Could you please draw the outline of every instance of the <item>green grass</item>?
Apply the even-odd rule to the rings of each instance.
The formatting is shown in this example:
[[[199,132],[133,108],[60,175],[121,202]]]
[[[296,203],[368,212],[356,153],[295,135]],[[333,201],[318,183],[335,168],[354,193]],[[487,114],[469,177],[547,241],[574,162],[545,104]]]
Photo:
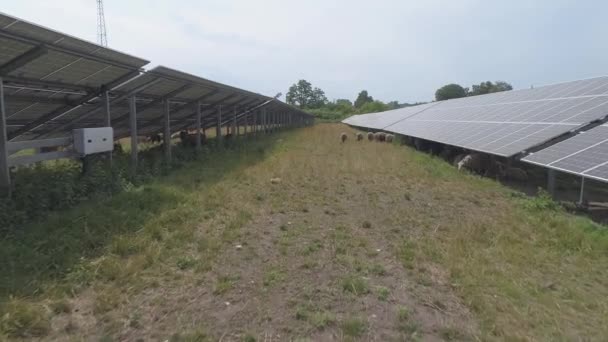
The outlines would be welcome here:
[[[48,205],[47,195],[56,190],[46,189],[42,205],[45,214],[1,237],[0,242],[0,338],[41,337],[69,339],[63,330],[67,321],[84,312],[93,324],[76,327],[74,339],[87,340],[87,332],[115,341],[125,329],[138,336],[149,331],[159,334],[150,340],[194,341],[219,340],[227,329],[208,315],[216,309],[234,310],[230,339],[238,340],[248,333],[261,339],[267,326],[277,326],[286,339],[309,336],[312,341],[323,333],[355,339],[385,334],[361,318],[369,315],[366,305],[395,313],[389,334],[423,341],[429,331],[418,320],[419,298],[428,299],[439,315],[460,305],[467,309],[441,317],[432,333],[444,340],[599,340],[608,335],[608,267],[608,233],[605,227],[566,212],[544,195],[529,199],[491,180],[458,172],[446,162],[403,146],[355,141],[339,144],[339,132],[351,130],[341,125],[320,125],[312,128],[259,139],[221,151],[209,150],[199,158],[178,158],[180,165],[169,172],[154,171],[114,192],[79,198],[67,206]],[[55,174],[47,169],[30,174],[22,180]],[[71,186],[61,187],[57,196],[71,196]],[[144,159],[144,170],[154,170],[159,164]],[[441,303],[445,292],[453,298],[448,306]],[[293,296],[299,298],[293,307],[284,307]],[[458,316],[458,325],[442,320]],[[282,178],[281,184],[270,184],[270,178]],[[398,309],[407,302],[407,311]]]
[[[341,286],[343,291],[351,293],[358,296],[365,295],[370,292],[368,283],[365,279],[359,276],[354,275],[350,275],[341,280]]]
[[[359,318],[353,317],[355,318],[348,318],[344,320],[341,324],[341,329],[344,335],[350,337],[361,337],[365,332],[367,328],[367,323],[363,320]]]

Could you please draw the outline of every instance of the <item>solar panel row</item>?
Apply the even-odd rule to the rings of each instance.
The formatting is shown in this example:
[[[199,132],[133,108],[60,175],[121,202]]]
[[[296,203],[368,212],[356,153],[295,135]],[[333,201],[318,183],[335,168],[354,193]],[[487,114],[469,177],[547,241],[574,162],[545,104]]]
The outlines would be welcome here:
[[[141,133],[154,132],[163,128],[164,100],[169,102],[171,114],[172,131],[194,125],[197,103],[203,107],[203,115],[212,115],[218,105],[242,112],[248,108],[263,104],[267,110],[286,112],[301,119],[310,117],[301,111],[265,96],[215,82],[165,67],[157,67],[144,73],[142,67],[150,62],[146,60],[103,47],[0,13],[0,75],[2,79],[6,106],[5,111],[8,139],[14,141],[63,136],[70,134],[73,128],[107,126],[104,96],[108,90],[111,121],[118,138],[129,134],[129,97],[135,95],[137,99],[137,122]]]
[[[574,174],[605,181],[608,181],[608,127],[606,124],[595,127],[529,155],[522,159],[527,162]]]
[[[531,89],[503,92],[438,102],[386,112],[361,115],[348,118],[344,122],[351,125],[383,130],[501,156],[510,157],[531,149],[559,136],[578,129],[596,120],[604,118],[608,113],[608,76],[564,83]]]

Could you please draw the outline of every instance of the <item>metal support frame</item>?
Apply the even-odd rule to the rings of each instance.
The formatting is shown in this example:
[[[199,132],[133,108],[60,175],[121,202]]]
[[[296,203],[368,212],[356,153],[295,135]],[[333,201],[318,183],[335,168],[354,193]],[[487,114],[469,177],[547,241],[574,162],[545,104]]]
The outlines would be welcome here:
[[[48,53],[48,48],[44,45],[39,45],[33,48],[18,56],[6,63],[0,67],[0,75],[7,75],[12,72],[39,58],[44,55]]]
[[[130,131],[131,153],[131,171],[133,176],[135,176],[137,168],[138,160],[138,144],[137,121],[137,112],[136,97],[132,95],[129,99],[129,125]]]
[[[201,137],[201,115],[202,117],[201,109],[201,105],[200,101],[197,101],[196,104],[196,141],[196,151],[200,151],[201,149],[202,144]]]
[[[110,102],[109,93],[107,90],[103,90],[102,96],[101,98],[103,103],[102,103],[104,110],[105,122],[105,126],[108,127],[112,127],[111,113],[110,108]],[[107,153],[108,158],[110,167],[110,171],[111,170],[113,163],[113,152],[111,151]]]
[[[556,175],[556,171],[552,169],[548,169],[547,172],[547,190],[550,195],[553,196],[555,195],[555,187]]]
[[[78,100],[78,104],[72,106],[62,107],[51,112],[22,127],[9,135],[9,140],[13,139],[33,129],[45,124],[48,121],[52,120],[85,103],[101,95],[101,92],[94,92],[89,94]],[[134,71],[125,75],[120,78],[109,83],[105,87],[105,89],[109,90],[129,80],[139,74],[139,71]],[[62,125],[47,133],[52,133],[68,125]],[[38,135],[39,136],[46,134],[46,133]]]
[[[583,175],[581,178],[580,192],[579,195],[579,202],[578,200],[579,205],[583,205],[584,203],[584,197],[585,179],[586,179]]]
[[[265,107],[262,111],[262,123],[264,135],[268,133],[268,128],[267,111]]]
[[[253,121],[252,130],[254,137],[257,136],[258,130],[258,125],[257,127],[258,121],[258,117],[260,110],[258,110],[253,112],[252,117]]]
[[[237,130],[238,129],[237,120],[237,110],[235,106],[233,109],[232,130],[231,128],[231,130],[234,137],[238,136],[239,134]]]
[[[169,165],[171,162],[172,157],[171,136],[170,107],[170,103],[169,99],[164,99],[164,132],[163,136],[164,144],[164,150],[166,163]]]
[[[6,121],[5,99],[4,94],[4,83],[2,77],[0,77],[0,187],[1,191],[9,197],[11,196],[11,183],[9,167],[8,160],[8,141]]]
[[[217,140],[219,146],[221,146],[222,138],[222,107],[221,103],[218,107],[217,114],[216,133],[216,142]]]

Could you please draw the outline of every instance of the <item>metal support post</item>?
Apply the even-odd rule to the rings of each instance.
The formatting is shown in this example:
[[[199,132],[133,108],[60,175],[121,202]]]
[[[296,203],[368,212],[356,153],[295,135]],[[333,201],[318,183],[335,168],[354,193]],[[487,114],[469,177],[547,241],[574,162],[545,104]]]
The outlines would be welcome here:
[[[164,137],[163,135],[164,141],[164,145],[165,159],[167,164],[170,165],[172,157],[171,137],[170,114],[170,104],[169,99],[165,99],[164,102]]]
[[[131,143],[131,168],[132,176],[136,175],[137,166],[138,162],[138,147],[137,118],[136,99],[134,95],[129,98],[129,119]]]
[[[582,177],[581,178],[580,192],[579,197],[579,205],[583,205],[584,201],[584,192],[585,182],[585,178],[584,176]]]
[[[256,111],[252,113],[253,124],[252,129],[253,127],[253,133],[254,137],[257,136],[258,127],[257,125],[258,119],[257,121],[258,112],[260,111]]]
[[[232,130],[233,137],[235,137],[239,135],[237,121],[237,111],[236,106],[233,110]]]
[[[250,113],[247,113],[244,118],[245,122],[244,123],[244,132],[243,132],[246,137],[248,133],[248,127],[249,123]]]
[[[220,104],[218,107],[217,114],[216,133],[216,137],[217,145],[220,146],[221,146],[222,138],[221,124],[222,116],[222,107]]]
[[[547,174],[547,190],[550,195],[553,196],[555,195],[555,180],[556,176],[555,174],[555,170],[551,169],[548,169]]]
[[[103,105],[105,120],[105,126],[107,127],[112,127],[111,120],[110,101],[109,97],[109,93],[106,89],[106,91],[104,91],[102,97]],[[113,152],[111,151],[107,153],[110,169],[112,169]]]
[[[4,87],[3,80],[0,76],[0,189],[3,193],[9,197],[11,196],[11,183],[9,167],[8,160],[8,145],[6,121],[6,112],[5,108]]]
[[[196,102],[196,151],[200,153],[202,143],[201,138],[201,105],[200,100]]]

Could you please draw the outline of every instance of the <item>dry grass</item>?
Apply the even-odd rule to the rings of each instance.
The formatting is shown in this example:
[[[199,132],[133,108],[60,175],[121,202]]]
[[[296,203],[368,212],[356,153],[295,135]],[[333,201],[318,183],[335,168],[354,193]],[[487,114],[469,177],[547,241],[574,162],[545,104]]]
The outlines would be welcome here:
[[[402,146],[351,140],[339,144],[339,133],[349,128],[334,124],[322,125],[259,139],[246,147],[238,147],[189,164],[172,175],[100,203],[88,203],[24,229],[29,232],[21,241],[2,241],[3,255],[11,258],[11,273],[2,277],[0,337],[40,337],[52,340],[215,340],[353,339],[370,340],[434,339],[455,340],[601,340],[608,336],[608,235],[605,228],[561,211],[544,198],[528,200],[492,181],[460,173],[442,161]]]

